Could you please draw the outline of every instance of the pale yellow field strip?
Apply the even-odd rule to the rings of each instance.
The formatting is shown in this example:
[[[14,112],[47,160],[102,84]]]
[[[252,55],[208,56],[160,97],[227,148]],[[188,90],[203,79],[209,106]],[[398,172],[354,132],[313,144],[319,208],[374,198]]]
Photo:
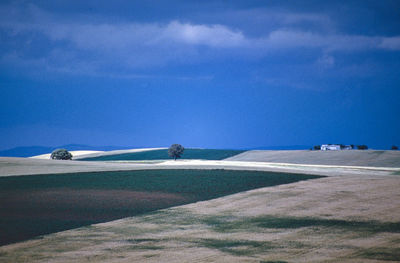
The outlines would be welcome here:
[[[160,147],[158,148],[139,148],[123,150],[103,151],[86,150],[70,151],[69,152],[73,155],[73,159],[78,159],[92,157],[115,155],[128,153],[141,152],[155,150],[165,149],[167,148]],[[30,157],[28,158],[41,159],[50,159],[51,153],[47,153],[47,154],[38,155]]]
[[[226,165],[233,166],[237,166],[241,167],[241,166],[264,167],[281,167],[300,168],[298,167],[305,168],[335,168],[363,170],[382,171],[389,171],[393,172],[400,171],[400,167],[381,167],[359,166],[355,166],[333,165],[326,165],[304,164],[283,163],[271,162],[256,162],[242,161],[206,160],[180,160],[179,162],[173,161],[166,161],[161,164],[164,165],[214,165],[218,166],[219,165],[223,166]]]

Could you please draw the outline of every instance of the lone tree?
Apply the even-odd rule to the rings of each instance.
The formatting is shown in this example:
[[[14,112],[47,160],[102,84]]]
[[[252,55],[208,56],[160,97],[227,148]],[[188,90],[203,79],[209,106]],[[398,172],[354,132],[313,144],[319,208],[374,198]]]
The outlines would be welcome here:
[[[65,149],[55,149],[51,154],[51,159],[60,160],[71,160],[73,156],[72,155],[72,154]]]
[[[168,152],[168,154],[169,156],[174,158],[175,161],[178,158],[180,158],[184,151],[184,147],[182,145],[178,144],[173,144],[169,147]]]
[[[314,150],[321,150],[321,146],[319,145],[315,145],[314,147],[313,145]]]
[[[396,145],[392,145],[391,150],[398,150],[398,147]]]

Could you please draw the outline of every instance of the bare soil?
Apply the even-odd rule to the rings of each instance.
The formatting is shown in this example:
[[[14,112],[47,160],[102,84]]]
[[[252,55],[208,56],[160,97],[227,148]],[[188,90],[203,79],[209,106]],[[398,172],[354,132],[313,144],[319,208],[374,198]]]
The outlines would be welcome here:
[[[318,178],[320,176],[292,174],[245,171],[206,170],[147,170],[143,171],[126,171],[112,172],[70,173],[66,174],[7,177],[0,178],[0,244],[3,245],[24,240],[42,235],[121,218],[135,216],[158,209],[190,203],[202,200],[207,200],[239,192],[262,187]]]
[[[193,199],[192,197],[170,193],[146,192],[141,192],[125,190],[112,190],[78,189],[54,188],[56,189],[24,190],[12,190],[0,191],[0,234],[0,245],[7,244],[36,237],[40,235],[52,233],[95,223],[109,221],[126,217],[144,212],[186,203]]]

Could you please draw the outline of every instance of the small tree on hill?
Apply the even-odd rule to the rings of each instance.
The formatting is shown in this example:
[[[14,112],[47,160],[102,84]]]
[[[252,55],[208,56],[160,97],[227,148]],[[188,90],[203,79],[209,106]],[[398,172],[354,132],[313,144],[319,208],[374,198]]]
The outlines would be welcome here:
[[[398,147],[394,145],[392,145],[391,150],[398,150]]]
[[[71,160],[73,156],[72,155],[72,154],[65,149],[57,149],[52,152],[50,157],[51,159],[62,160]]]
[[[168,155],[176,160],[178,158],[180,158],[184,151],[184,147],[182,145],[178,144],[173,144],[169,147],[168,151]]]

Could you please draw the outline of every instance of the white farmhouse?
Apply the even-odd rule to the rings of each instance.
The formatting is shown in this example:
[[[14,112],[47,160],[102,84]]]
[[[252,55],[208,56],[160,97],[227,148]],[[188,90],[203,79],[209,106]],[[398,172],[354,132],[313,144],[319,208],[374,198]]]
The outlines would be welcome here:
[[[321,150],[325,151],[330,150],[341,150],[341,149],[340,145],[327,144],[323,144],[322,146],[321,144]]]

